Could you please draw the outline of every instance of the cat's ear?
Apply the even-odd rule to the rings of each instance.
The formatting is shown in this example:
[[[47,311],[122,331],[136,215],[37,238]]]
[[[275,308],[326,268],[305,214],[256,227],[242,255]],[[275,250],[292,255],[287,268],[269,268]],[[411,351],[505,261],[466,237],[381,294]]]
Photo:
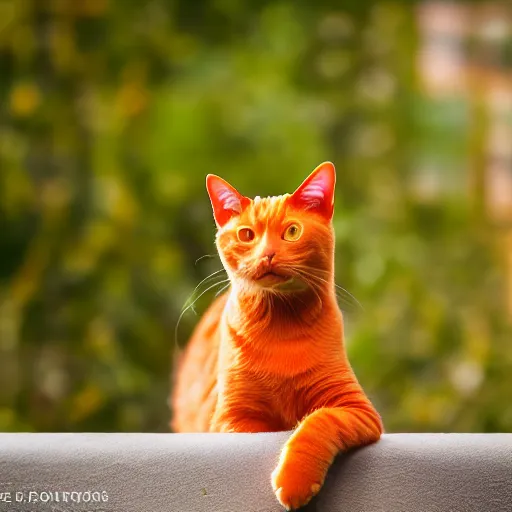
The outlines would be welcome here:
[[[326,220],[331,220],[334,210],[334,194],[336,178],[334,165],[330,162],[324,162],[318,166],[298,188],[291,196],[290,200],[294,207],[305,210],[314,211],[322,215]]]
[[[224,226],[232,217],[241,213],[246,206],[250,203],[250,199],[241,195],[238,191],[223,179],[213,174],[208,174],[206,180],[206,185],[207,189],[213,209],[214,217],[217,224],[220,227]]]

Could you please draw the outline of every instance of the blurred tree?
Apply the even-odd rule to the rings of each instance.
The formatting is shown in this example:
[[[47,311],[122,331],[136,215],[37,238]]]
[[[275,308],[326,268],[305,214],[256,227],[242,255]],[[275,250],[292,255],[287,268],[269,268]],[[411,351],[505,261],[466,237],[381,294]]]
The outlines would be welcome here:
[[[502,270],[486,218],[475,220],[469,198],[462,191],[463,167],[470,149],[468,106],[460,98],[436,105],[424,97],[414,69],[417,41],[414,5],[389,1],[309,3],[229,0],[120,2],[101,0],[82,2],[30,1],[0,3],[0,430],[69,431],[166,431],[169,413],[166,404],[175,328],[180,311],[199,281],[220,266],[214,254],[214,225],[203,182],[208,171],[222,175],[247,195],[273,195],[293,190],[314,166],[329,158],[339,167],[335,224],[337,236],[337,281],[364,305],[362,312],[348,293],[340,304],[347,312],[348,350],[359,378],[382,412],[389,431],[490,431],[512,429],[510,328],[505,315]],[[449,179],[459,185],[427,201],[417,193],[418,171],[426,155],[448,155],[454,172]],[[198,317],[186,313],[178,329],[178,343],[183,346]],[[199,314],[216,292],[214,287],[195,304]],[[209,281],[197,289],[196,297],[208,287]]]

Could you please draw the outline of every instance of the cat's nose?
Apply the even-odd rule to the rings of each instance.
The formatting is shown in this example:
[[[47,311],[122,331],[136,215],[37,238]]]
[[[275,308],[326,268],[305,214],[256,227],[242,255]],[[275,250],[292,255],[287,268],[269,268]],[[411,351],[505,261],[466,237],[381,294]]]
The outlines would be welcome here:
[[[271,263],[276,253],[275,252],[271,252],[264,255],[264,256],[268,261],[268,263]]]

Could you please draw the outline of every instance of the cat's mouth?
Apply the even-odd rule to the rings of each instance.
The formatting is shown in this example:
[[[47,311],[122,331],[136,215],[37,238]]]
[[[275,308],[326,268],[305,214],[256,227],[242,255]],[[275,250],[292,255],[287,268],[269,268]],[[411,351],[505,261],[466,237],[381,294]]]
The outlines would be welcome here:
[[[260,284],[266,286],[280,284],[287,282],[291,279],[289,276],[284,276],[273,271],[269,271],[257,276],[256,281]]]
[[[282,275],[272,271],[268,271],[255,278],[255,280],[262,288],[275,288],[282,292],[296,292],[303,291],[308,288],[308,285],[303,281],[295,277]]]

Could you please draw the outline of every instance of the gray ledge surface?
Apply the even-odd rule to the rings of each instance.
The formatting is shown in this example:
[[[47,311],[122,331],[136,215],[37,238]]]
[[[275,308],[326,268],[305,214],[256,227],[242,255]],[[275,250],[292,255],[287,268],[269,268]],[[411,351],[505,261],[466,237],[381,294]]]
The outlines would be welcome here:
[[[282,510],[271,489],[270,478],[280,451],[290,432],[256,434],[0,434],[0,511],[11,512],[39,511],[140,512],[277,512]],[[442,512],[499,512],[512,511],[512,434],[387,434],[378,444],[338,456],[318,497],[302,510],[324,512]]]

